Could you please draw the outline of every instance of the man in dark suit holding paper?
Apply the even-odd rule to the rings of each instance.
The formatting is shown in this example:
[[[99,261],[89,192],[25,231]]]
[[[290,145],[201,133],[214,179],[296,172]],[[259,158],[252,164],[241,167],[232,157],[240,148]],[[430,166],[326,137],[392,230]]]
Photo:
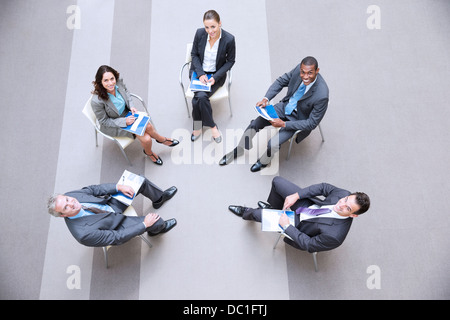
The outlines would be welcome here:
[[[134,191],[131,187],[121,184],[106,183],[104,184],[87,186],[79,190],[75,190],[64,194],[56,194],[51,196],[48,201],[48,212],[57,217],[63,217],[74,238],[83,245],[97,247],[123,244],[134,237],[147,231],[150,236],[167,232],[176,225],[176,219],[170,219],[165,221],[155,213],[150,213],[145,216],[126,216],[121,214],[129,207],[111,196],[119,192],[129,197],[134,197]],[[144,182],[136,194],[141,194],[153,201],[153,207],[157,209],[174,196],[178,189],[174,186],[164,191],[145,178]]]
[[[267,203],[260,201],[256,209],[233,205],[228,206],[230,211],[246,220],[252,220],[261,222],[262,209],[268,208],[285,210],[289,208],[295,212],[295,226],[291,225],[286,215],[282,213],[279,224],[291,239],[285,238],[284,241],[298,249],[313,252],[331,250],[341,245],[349,232],[353,219],[367,211],[370,206],[370,199],[365,193],[359,192],[351,193],[344,189],[339,188],[327,183],[316,184],[305,188],[300,187],[282,177],[275,177],[272,181],[272,186]],[[321,195],[325,200],[318,199]]]
[[[316,59],[308,56],[302,60],[302,62],[289,72],[279,77],[275,81],[269,88],[264,98],[256,104],[257,106],[266,107],[269,103],[283,88],[287,87],[287,94],[280,102],[274,105],[275,110],[279,118],[271,121],[259,117],[251,121],[236,148],[227,154],[220,160],[219,165],[225,165],[230,163],[236,158],[244,153],[244,149],[248,150],[252,148],[252,140],[258,131],[267,126],[272,125],[273,127],[280,128],[279,132],[269,141],[267,150],[255,164],[251,168],[251,172],[256,172],[267,166],[270,162],[274,154],[279,151],[280,145],[290,139],[297,130],[303,130],[297,135],[296,142],[298,143],[308,136],[314,128],[316,128],[324,116],[328,106],[329,94],[328,86],[323,78],[319,73],[318,63]]]

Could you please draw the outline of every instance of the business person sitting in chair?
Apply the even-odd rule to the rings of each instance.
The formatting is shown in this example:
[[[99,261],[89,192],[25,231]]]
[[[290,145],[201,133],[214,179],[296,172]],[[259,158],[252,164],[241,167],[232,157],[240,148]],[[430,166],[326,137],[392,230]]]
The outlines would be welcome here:
[[[193,129],[191,140],[194,141],[200,137],[203,126],[211,127],[213,140],[218,143],[222,142],[222,137],[213,118],[211,104],[209,99],[225,82],[227,75],[227,71],[231,69],[235,62],[235,40],[233,35],[223,29],[219,14],[213,10],[209,10],[204,15],[203,19],[204,27],[197,30],[194,39],[191,53],[192,57],[190,75],[191,77],[194,70],[202,83],[211,83],[211,92],[196,91],[192,100]],[[210,74],[210,79],[207,78]]]
[[[175,139],[168,139],[158,133],[149,121],[143,136],[138,136],[121,129],[130,125],[138,118],[134,114],[137,110],[134,105],[130,95],[123,81],[123,79],[119,78],[120,74],[110,66],[102,65],[98,69],[93,82],[94,88],[91,103],[92,108],[100,125],[100,130],[104,133],[111,136],[127,136],[131,138],[137,138],[142,145],[144,154],[148,156],[152,162],[158,165],[163,165],[162,159],[152,151],[152,138],[161,144],[171,147],[178,145],[179,141]],[[130,111],[134,115],[127,116]]]
[[[272,181],[272,186],[267,202],[258,201],[259,208],[254,209],[241,206],[230,205],[229,210],[245,220],[252,220],[261,222],[262,209],[267,208],[290,210],[295,211],[295,226],[291,225],[286,214],[282,214],[279,220],[279,224],[284,230],[285,234],[293,240],[284,237],[284,241],[298,249],[310,252],[316,252],[330,250],[336,248],[342,244],[348,233],[353,220],[368,210],[370,206],[370,199],[365,193],[359,192],[351,193],[344,189],[339,188],[327,183],[316,184],[305,188],[300,187],[282,177],[275,177]],[[324,196],[324,201],[316,197]]]
[[[291,138],[297,130],[303,130],[297,135],[296,142],[298,143],[308,136],[315,127],[318,126],[324,116],[328,106],[329,94],[328,86],[323,78],[319,73],[318,62],[314,57],[306,57],[295,68],[276,79],[270,87],[262,100],[256,103],[257,106],[266,107],[270,101],[284,88],[287,87],[287,94],[280,102],[274,105],[275,110],[279,118],[272,121],[259,117],[251,121],[240,140],[237,147],[227,154],[220,160],[219,164],[223,166],[230,163],[239,156],[244,153],[244,149],[248,150],[252,148],[252,140],[256,133],[265,127],[271,125],[276,128],[280,128],[279,132],[269,141],[267,150],[255,164],[251,168],[251,172],[256,172],[267,166],[270,162],[274,154],[279,151],[280,146]]]
[[[125,185],[108,183],[107,184],[93,185],[63,194],[56,194],[49,197],[47,206],[49,213],[57,217],[63,217],[70,231],[76,240],[83,245],[97,247],[123,244],[134,237],[142,234],[147,231],[149,236],[165,233],[176,225],[176,219],[171,219],[164,221],[157,213],[150,213],[145,216],[126,216],[122,214],[128,206],[110,196],[120,191],[131,198],[134,194],[133,188]],[[146,179],[137,193],[141,194],[153,201],[153,207],[157,209],[174,196],[178,189],[174,186],[164,191]]]

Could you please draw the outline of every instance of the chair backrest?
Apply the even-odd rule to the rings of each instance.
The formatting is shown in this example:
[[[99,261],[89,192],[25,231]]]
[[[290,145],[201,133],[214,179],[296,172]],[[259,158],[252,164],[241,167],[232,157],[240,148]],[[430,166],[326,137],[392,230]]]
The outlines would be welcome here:
[[[188,43],[187,46],[186,50],[186,54],[185,63],[190,63],[192,61],[191,50],[192,52],[193,43]]]
[[[94,126],[97,130],[98,128],[97,123],[97,119],[92,109],[91,102],[92,96],[91,96],[86,103],[82,111],[82,112]]]

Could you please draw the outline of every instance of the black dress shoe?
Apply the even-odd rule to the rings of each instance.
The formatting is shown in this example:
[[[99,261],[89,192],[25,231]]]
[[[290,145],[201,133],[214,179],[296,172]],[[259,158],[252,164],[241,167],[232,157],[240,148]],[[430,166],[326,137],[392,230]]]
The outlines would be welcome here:
[[[156,233],[153,233],[149,231],[147,232],[149,236],[154,236],[160,234],[165,233],[172,229],[177,223],[176,219],[170,219],[166,221],[165,222],[164,228],[160,231]]]
[[[238,151],[236,147],[234,150],[228,153],[219,161],[219,165],[223,166],[228,164],[232,162],[232,161],[238,157],[237,151]]]
[[[240,217],[242,217],[243,213],[248,209],[247,207],[232,205],[231,205],[227,208],[236,215]]]
[[[261,201],[257,201],[259,202],[257,203],[259,208],[264,209],[271,209],[272,207],[269,203]]]
[[[262,164],[259,159],[251,168],[251,172],[257,172],[261,170],[261,169],[266,167],[267,165]]]
[[[164,191],[161,197],[158,201],[153,202],[153,207],[156,209],[160,208],[164,203],[165,202],[173,197],[177,191],[177,187],[173,186]]]
[[[196,141],[199,137],[200,139],[201,134],[200,134],[196,136],[192,133],[191,136],[191,141],[193,142]]]

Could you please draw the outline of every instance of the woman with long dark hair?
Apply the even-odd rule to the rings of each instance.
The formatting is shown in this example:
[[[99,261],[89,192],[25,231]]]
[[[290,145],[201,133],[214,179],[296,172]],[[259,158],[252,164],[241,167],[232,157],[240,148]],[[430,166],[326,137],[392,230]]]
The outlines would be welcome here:
[[[159,134],[149,121],[143,136],[138,136],[121,129],[131,124],[137,119],[134,115],[137,110],[134,106],[130,95],[119,73],[111,67],[106,65],[101,65],[98,70],[93,81],[94,88],[91,102],[92,108],[100,124],[100,130],[104,133],[111,136],[126,136],[138,139],[142,145],[144,153],[150,158],[152,162],[158,165],[163,165],[162,159],[152,151],[152,139],[154,139],[159,143],[172,147],[177,145],[179,141],[175,139],[169,139]],[[127,114],[131,111],[133,115],[127,117]]]

